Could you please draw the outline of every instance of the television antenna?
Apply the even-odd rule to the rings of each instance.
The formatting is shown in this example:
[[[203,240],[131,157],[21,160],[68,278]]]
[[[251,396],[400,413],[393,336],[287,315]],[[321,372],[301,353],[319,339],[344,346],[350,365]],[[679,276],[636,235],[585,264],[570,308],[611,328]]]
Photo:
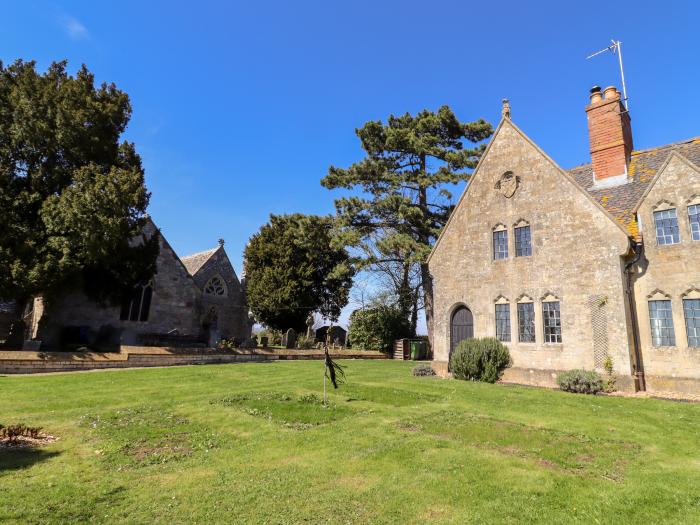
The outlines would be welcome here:
[[[590,55],[586,58],[587,60],[606,52],[610,52],[618,55],[621,77],[624,101],[625,106],[626,110],[629,110],[628,103],[624,73],[623,64],[622,58],[621,41],[612,39],[611,44],[607,47]]]

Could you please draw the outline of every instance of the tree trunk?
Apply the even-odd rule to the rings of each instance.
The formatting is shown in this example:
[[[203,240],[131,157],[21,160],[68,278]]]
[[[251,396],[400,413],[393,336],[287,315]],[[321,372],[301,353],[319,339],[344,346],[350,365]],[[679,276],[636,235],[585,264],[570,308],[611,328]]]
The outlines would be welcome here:
[[[421,276],[424,298],[424,306],[429,343],[432,351],[433,347],[433,282],[427,263],[421,263],[420,267],[421,269]]]
[[[418,307],[418,291],[414,291],[413,296],[413,302],[411,312],[410,327],[411,333],[411,337],[415,337],[417,329]]]
[[[424,305],[429,342],[432,352],[433,346],[433,284],[432,279],[427,262],[423,261],[420,265],[421,275],[421,280],[424,297]],[[430,217],[430,213],[427,200],[427,189],[421,183],[418,193],[418,204],[423,214],[423,221],[428,222]],[[430,244],[429,223],[419,231],[419,241],[427,246]],[[422,175],[425,176],[426,170],[426,156],[422,153],[420,160]]]

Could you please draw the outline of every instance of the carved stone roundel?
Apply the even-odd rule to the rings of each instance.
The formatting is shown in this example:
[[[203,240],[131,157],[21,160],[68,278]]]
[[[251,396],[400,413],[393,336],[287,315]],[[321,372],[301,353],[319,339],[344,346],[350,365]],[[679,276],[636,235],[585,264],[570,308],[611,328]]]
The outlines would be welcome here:
[[[514,174],[510,171],[507,171],[499,178],[495,185],[495,189],[507,198],[511,198],[517,190],[519,185],[519,177]]]

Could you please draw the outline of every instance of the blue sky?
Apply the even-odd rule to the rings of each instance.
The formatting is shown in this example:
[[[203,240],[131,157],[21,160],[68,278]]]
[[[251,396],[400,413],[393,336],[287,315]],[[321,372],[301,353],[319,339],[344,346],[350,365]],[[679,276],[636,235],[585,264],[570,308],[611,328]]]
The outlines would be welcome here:
[[[346,166],[362,157],[354,129],[368,120],[449,104],[462,120],[485,118],[495,124],[500,116],[500,99],[510,97],[514,121],[564,168],[588,162],[585,106],[590,85],[619,85],[619,66],[612,55],[585,61],[587,54],[607,46],[611,37],[622,40],[635,145],[637,150],[700,135],[700,39],[694,26],[700,15],[698,2],[515,2],[414,1],[176,2],[42,2],[27,0],[4,5],[0,49],[1,60],[35,59],[42,70],[53,60],[68,59],[72,70],[84,62],[100,81],[114,82],[131,96],[134,112],[127,134],[142,155],[152,196],[150,213],[177,252],[183,255],[213,247],[222,236],[234,264],[240,272],[242,251],[248,238],[274,213],[332,213],[334,195],[318,184],[330,164]]]

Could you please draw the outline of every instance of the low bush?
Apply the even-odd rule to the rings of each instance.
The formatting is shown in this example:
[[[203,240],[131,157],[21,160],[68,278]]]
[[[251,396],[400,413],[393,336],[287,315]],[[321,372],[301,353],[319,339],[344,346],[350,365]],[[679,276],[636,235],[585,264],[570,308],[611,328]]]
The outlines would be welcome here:
[[[511,365],[511,360],[508,349],[501,342],[494,338],[483,338],[479,339],[467,339],[460,342],[450,357],[450,369],[456,379],[480,381],[494,383],[499,379],[505,369]]]
[[[415,366],[412,370],[413,376],[435,376],[436,374],[430,364],[422,363]]]
[[[313,349],[315,346],[315,341],[314,337],[308,337],[305,335],[300,335],[297,340],[296,347],[299,349]]]
[[[603,391],[604,387],[603,380],[598,372],[579,369],[575,369],[563,373],[559,375],[557,380],[561,390],[574,393],[595,394]]]

